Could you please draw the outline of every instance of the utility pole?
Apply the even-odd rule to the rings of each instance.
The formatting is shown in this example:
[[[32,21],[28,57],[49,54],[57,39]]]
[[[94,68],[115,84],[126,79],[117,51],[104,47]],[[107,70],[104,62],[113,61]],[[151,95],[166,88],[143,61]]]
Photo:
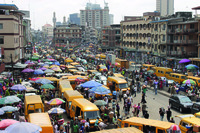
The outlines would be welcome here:
[[[11,61],[12,69],[12,75],[14,79],[14,72],[13,63],[12,54],[10,54]]]

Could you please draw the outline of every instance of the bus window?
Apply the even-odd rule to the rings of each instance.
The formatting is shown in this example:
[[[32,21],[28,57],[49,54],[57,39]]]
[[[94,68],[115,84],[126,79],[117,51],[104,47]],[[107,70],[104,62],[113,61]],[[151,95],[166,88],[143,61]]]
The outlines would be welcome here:
[[[158,70],[158,73],[160,73],[160,70]]]
[[[163,73],[165,72],[161,71],[162,74],[165,74]]]
[[[177,76],[175,77],[179,79],[179,76]]]
[[[165,133],[165,130],[158,129],[158,133]]]
[[[128,123],[124,123],[124,127],[128,127]]]
[[[186,77],[185,76],[181,76],[181,79],[186,79]]]

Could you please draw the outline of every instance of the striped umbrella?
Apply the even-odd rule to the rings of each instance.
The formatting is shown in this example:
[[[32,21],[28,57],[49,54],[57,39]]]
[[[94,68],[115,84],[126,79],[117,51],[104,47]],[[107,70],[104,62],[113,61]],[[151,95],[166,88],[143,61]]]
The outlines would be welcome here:
[[[61,108],[53,108],[49,110],[48,113],[51,114],[61,114],[65,112],[65,110]]]
[[[46,104],[53,105],[59,105],[63,103],[65,103],[65,101],[59,98],[55,98],[51,100]]]

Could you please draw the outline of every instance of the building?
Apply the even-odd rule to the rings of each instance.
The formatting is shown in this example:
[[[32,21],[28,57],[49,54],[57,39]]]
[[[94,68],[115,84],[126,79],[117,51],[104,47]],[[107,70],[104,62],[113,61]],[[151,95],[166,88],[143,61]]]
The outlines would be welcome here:
[[[107,3],[105,3],[104,9],[101,8],[99,4],[97,4],[87,3],[86,8],[85,6],[85,10],[80,10],[80,25],[85,27],[86,23],[93,28],[101,28],[105,26],[109,26],[110,22],[109,17],[109,8]]]
[[[74,14],[70,14],[69,17],[69,23],[73,24],[80,25],[80,14],[78,13],[72,13]]]
[[[123,49],[122,48],[119,52],[121,57],[127,57],[125,58],[135,59],[135,61],[142,61],[142,59],[148,60],[147,59],[147,54],[151,52],[152,51],[151,38],[151,26],[150,22],[153,20],[158,20],[160,15],[160,13],[158,12],[147,12],[142,14],[144,15],[141,17],[136,16],[132,17],[125,17],[123,22],[122,20],[121,22],[121,44],[120,44]]]
[[[71,25],[62,25],[56,26],[56,28],[54,30],[54,34],[55,42],[56,46],[62,47],[61,46],[65,47],[67,45],[80,44],[82,39],[82,28],[80,26],[73,24],[69,24]]]
[[[44,24],[46,25],[42,26],[42,31],[44,35],[44,36],[48,42],[49,41],[52,40],[53,36],[53,26],[49,24]]]
[[[102,28],[102,45],[101,47],[103,51],[111,51],[111,50],[113,51],[118,47],[120,46],[120,24],[116,24],[112,25]]]
[[[113,14],[109,14],[109,23],[111,26],[114,22],[113,23],[114,15]]]
[[[18,10],[18,7],[14,4],[0,4],[0,45],[2,50],[3,48],[4,53],[2,53],[2,60],[7,64],[13,63],[17,63],[18,62],[24,58],[24,48],[23,41],[24,43],[23,26],[23,16],[24,14]]]
[[[161,17],[162,16],[166,16],[174,14],[174,0],[156,0],[156,11],[160,12]]]

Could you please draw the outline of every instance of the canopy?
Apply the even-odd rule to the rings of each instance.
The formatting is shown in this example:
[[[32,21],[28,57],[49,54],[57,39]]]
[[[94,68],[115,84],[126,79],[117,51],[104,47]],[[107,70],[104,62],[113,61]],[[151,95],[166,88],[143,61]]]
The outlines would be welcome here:
[[[15,123],[20,122],[12,119],[5,119],[1,121],[0,122],[0,129],[4,129],[9,126]]]
[[[81,86],[85,88],[91,88],[101,86],[103,85],[95,81],[89,81],[84,83],[81,85]]]
[[[41,86],[41,89],[55,89],[55,87],[53,85],[49,84],[45,84]]]
[[[34,70],[29,68],[27,68],[22,71],[23,73],[27,73],[34,72]]]
[[[65,103],[65,101],[59,98],[55,98],[51,100],[46,104],[53,105],[59,105],[63,103]]]
[[[36,75],[40,75],[45,73],[40,69],[38,69],[34,71],[35,76]]]
[[[48,113],[51,114],[61,114],[65,112],[65,110],[61,108],[53,108],[49,110]]]
[[[187,63],[191,61],[192,60],[186,59],[181,59],[183,60],[179,61],[179,63]]]
[[[14,107],[10,106],[5,106],[1,108],[0,109],[3,110],[5,112],[11,112],[19,110],[18,109]]]
[[[22,100],[15,96],[7,96],[0,99],[0,104],[10,104],[15,103],[20,101]]]
[[[102,86],[97,86],[99,87],[94,87],[88,91],[96,94],[104,95],[105,94],[111,93],[111,91]]]
[[[11,90],[20,91],[26,90],[26,87],[20,84],[17,84],[15,85],[10,88]]]
[[[36,83],[47,84],[53,83],[53,82],[47,79],[40,79],[35,81]]]

